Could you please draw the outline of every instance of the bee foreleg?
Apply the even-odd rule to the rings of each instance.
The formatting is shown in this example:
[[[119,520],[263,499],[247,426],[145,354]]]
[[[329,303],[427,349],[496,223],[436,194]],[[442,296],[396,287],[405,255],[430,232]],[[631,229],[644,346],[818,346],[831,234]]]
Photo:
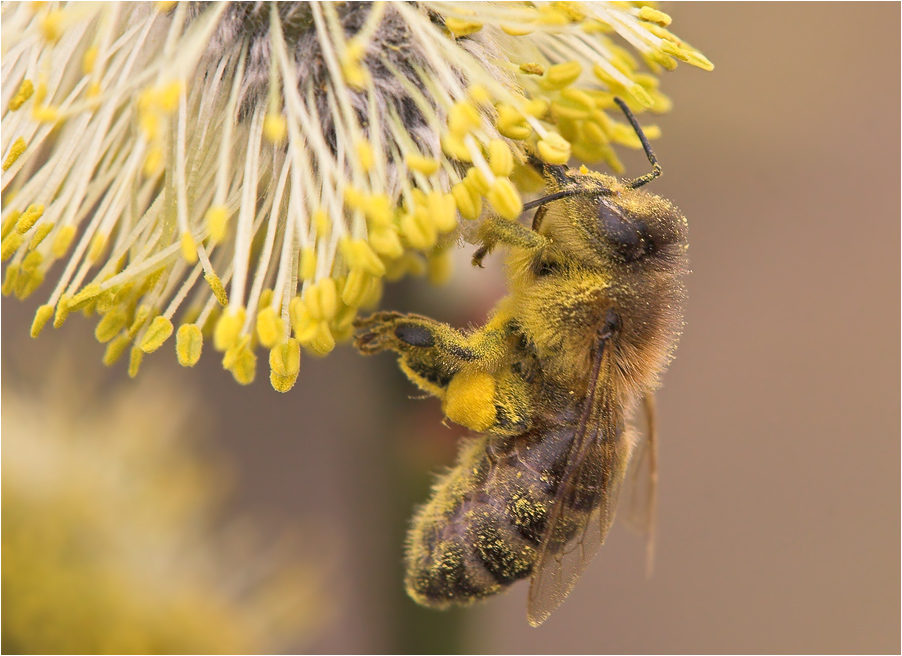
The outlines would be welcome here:
[[[539,250],[548,244],[547,238],[528,228],[518,223],[507,220],[500,217],[490,217],[484,221],[479,230],[479,237],[483,244],[475,253],[472,260],[474,266],[482,266],[482,261],[499,243],[531,250]]]

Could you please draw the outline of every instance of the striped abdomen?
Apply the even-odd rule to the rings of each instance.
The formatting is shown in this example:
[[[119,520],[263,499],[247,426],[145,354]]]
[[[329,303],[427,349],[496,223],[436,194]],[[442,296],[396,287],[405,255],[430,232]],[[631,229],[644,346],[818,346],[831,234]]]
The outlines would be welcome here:
[[[408,593],[419,603],[437,607],[467,603],[496,593],[510,584],[531,574],[551,506],[564,469],[575,429],[565,425],[549,430],[535,431],[513,438],[479,436],[463,446],[457,466],[436,484],[431,500],[417,513],[408,536],[406,585]],[[589,500],[585,508],[569,508],[576,524],[598,504]]]

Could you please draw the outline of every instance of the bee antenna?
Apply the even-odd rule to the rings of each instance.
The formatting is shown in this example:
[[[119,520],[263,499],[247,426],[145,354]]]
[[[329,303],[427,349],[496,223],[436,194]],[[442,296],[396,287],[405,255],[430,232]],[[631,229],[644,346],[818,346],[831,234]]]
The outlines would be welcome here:
[[[634,189],[638,188],[652,181],[661,175],[662,170],[652,150],[647,138],[634,115],[625,102],[620,97],[615,97],[614,101],[621,109],[637,135],[641,143],[647,157],[653,168],[651,172],[640,177],[629,181],[625,181],[625,186]]]

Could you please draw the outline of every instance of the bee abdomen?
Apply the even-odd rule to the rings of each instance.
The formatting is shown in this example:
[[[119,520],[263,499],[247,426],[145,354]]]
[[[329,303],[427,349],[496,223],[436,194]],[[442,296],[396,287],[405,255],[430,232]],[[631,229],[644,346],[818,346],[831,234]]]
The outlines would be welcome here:
[[[531,498],[532,490],[523,487],[522,476],[513,467],[490,463],[483,449],[474,444],[463,453],[460,464],[437,484],[432,498],[418,513],[408,536],[406,586],[409,595],[421,604],[438,607],[469,603],[497,593],[514,582],[530,575],[537,556],[537,548],[544,525],[545,503]]]

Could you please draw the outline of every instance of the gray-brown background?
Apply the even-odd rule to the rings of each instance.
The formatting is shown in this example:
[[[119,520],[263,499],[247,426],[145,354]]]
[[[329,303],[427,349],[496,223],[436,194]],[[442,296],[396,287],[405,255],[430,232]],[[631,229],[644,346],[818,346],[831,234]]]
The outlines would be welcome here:
[[[442,615],[414,608],[400,591],[400,541],[413,504],[425,495],[426,471],[453,459],[455,431],[443,428],[435,402],[407,400],[415,394],[387,357],[364,360],[344,349],[323,361],[305,358],[298,386],[284,397],[272,391],[261,368],[255,385],[242,389],[208,355],[196,369],[177,372],[185,383],[201,390],[216,417],[211,431],[237,458],[239,505],[274,523],[297,520],[335,534],[339,551],[321,555],[333,570],[337,616],[309,648],[315,651],[664,652],[897,652],[899,648],[899,477],[900,9],[899,4],[670,4],[674,31],[703,51],[718,67],[710,74],[682,66],[662,83],[676,104],[655,147],[665,173],[651,188],[678,204],[690,220],[692,267],[687,328],[659,399],[661,481],[656,572],[651,580],[644,578],[641,541],[617,529],[562,608],[539,630],[525,622],[525,586],[469,611]],[[479,320],[501,292],[497,259],[484,272],[468,273],[446,292],[413,282],[392,292],[385,302],[462,324]],[[97,368],[103,349],[90,339],[91,324],[77,318],[33,343],[22,343],[38,300],[25,306],[4,300],[3,345],[29,354],[31,366],[62,348],[89,350]],[[178,368],[168,347],[145,361],[147,368]],[[631,175],[648,168],[639,155],[627,160]],[[117,384],[129,384],[122,365],[113,372]]]

